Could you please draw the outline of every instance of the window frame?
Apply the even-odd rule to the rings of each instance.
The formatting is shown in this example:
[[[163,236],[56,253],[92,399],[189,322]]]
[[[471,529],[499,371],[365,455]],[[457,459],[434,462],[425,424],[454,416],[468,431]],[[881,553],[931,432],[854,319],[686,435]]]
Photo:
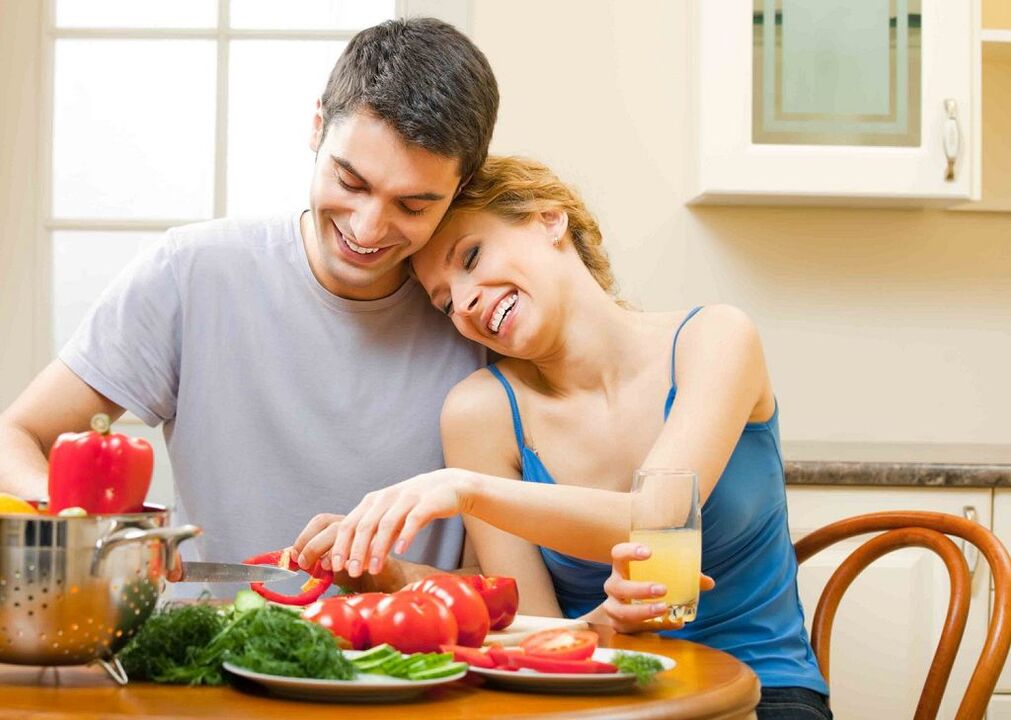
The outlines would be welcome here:
[[[53,294],[54,290],[52,234],[58,231],[163,232],[173,226],[202,221],[209,218],[148,218],[138,219],[53,217],[53,155],[55,78],[54,71],[56,43],[64,39],[186,39],[213,40],[216,44],[214,175],[212,218],[225,217],[228,186],[227,168],[230,40],[349,40],[358,30],[294,30],[242,29],[230,27],[231,0],[217,0],[217,25],[209,28],[61,28],[56,25],[56,0],[42,0],[42,19],[39,36],[38,134],[35,249],[33,331],[31,344],[32,366],[40,370],[54,358],[53,337]],[[465,34],[471,35],[472,0],[395,0],[395,17],[432,16],[450,22]],[[129,421],[141,422],[129,416]]]

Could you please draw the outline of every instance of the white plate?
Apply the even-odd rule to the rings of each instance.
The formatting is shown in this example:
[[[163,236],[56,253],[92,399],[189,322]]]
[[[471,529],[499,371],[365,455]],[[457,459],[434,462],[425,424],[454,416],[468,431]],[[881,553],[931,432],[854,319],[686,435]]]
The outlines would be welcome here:
[[[465,669],[454,675],[443,678],[415,681],[360,672],[355,680],[312,679],[272,675],[255,672],[225,661],[223,667],[230,676],[242,678],[263,686],[270,694],[291,699],[338,702],[371,703],[397,702],[415,699],[433,687],[453,682],[464,677],[468,671]],[[345,656],[351,659],[359,655],[359,651],[345,651]]]
[[[510,671],[475,667],[471,666],[471,672],[484,678],[487,683],[504,689],[546,693],[585,694],[600,694],[618,692],[634,688],[636,683],[636,675],[627,673],[599,674],[544,673],[526,669]],[[609,662],[621,649],[597,648],[592,657],[595,661]],[[674,660],[665,656],[649,653],[637,653],[655,658],[664,666],[662,672],[672,670],[676,665]]]
[[[588,623],[582,620],[526,615],[516,615],[512,623],[506,629],[495,631],[490,631],[484,640],[484,644],[498,643],[504,646],[518,645],[525,637],[539,631],[549,629],[565,629],[578,630],[588,628]]]

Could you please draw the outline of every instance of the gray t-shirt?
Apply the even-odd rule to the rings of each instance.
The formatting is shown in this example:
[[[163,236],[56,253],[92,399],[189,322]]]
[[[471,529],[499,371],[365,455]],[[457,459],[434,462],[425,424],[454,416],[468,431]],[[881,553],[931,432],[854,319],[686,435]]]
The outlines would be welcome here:
[[[430,304],[424,290],[411,279],[390,296],[375,301],[350,301],[331,294],[312,276],[295,214],[263,221],[218,220],[171,229],[158,246],[132,263],[102,296],[60,354],[61,360],[90,386],[153,426],[163,422],[178,502],[174,525],[190,521],[204,528],[202,537],[183,544],[185,558],[235,562],[253,554],[288,546],[311,517],[318,512],[347,513],[367,492],[443,466],[438,413],[451,386],[485,363],[485,349],[464,340]],[[410,559],[445,568],[458,566],[464,533],[459,518],[435,523],[419,536],[408,553]],[[219,586],[212,589],[224,595],[235,588]]]

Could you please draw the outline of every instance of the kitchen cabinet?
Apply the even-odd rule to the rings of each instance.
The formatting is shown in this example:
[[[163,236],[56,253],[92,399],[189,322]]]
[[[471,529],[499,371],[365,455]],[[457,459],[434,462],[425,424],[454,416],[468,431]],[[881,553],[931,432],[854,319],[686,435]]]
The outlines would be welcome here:
[[[722,203],[890,205],[946,205],[979,198],[979,89],[980,1],[956,2],[938,0],[694,0],[692,27],[692,102],[696,127],[689,202]]]
[[[997,1],[983,7],[993,7],[989,14],[984,13],[984,22],[1003,23],[1002,25],[985,26],[982,32],[981,63],[981,105],[980,132],[982,153],[981,168],[981,196],[978,201],[960,204],[951,209],[962,211],[1011,212],[1011,145],[1005,141],[1011,131],[1011,4],[1005,1],[1001,6]],[[998,15],[997,8],[1002,7],[1004,16]]]
[[[929,550],[906,548],[890,554],[871,564],[851,585],[841,602],[832,631],[831,672],[832,708],[837,720],[912,717],[940,634],[949,598],[949,579],[942,561]],[[991,489],[981,489],[790,486],[787,490],[791,537],[795,540],[836,520],[867,513],[892,510],[921,510],[963,515],[974,513],[978,522],[991,527]],[[939,714],[941,718],[953,717],[985,639],[989,612],[989,569],[981,558],[973,578],[973,589],[966,629]],[[806,561],[799,569],[798,584],[809,630],[824,585],[842,561],[869,536],[835,544]],[[967,553],[968,561],[973,565],[972,553]]]

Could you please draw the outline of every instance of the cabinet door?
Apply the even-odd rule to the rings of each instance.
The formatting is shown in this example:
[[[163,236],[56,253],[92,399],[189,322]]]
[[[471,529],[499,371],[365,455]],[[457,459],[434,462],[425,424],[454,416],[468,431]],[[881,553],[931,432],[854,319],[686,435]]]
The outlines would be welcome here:
[[[992,699],[988,709],[987,716],[988,720],[1011,720],[1011,695],[999,695],[995,694]]]
[[[995,491],[993,517],[993,531],[1006,547],[1011,548],[1011,490],[1001,489]],[[1007,662],[998,680],[996,691],[1011,693],[1011,662]],[[1008,715],[1011,719],[1011,708]]]
[[[912,717],[938,640],[949,597],[949,580],[943,563],[930,551],[910,547],[887,555],[869,566],[846,591],[834,623],[831,644],[830,688],[832,708],[837,720]],[[789,487],[788,494],[791,533],[795,541],[807,533],[835,521],[860,514],[892,510],[923,510],[963,515],[964,508],[973,508],[981,525],[990,525],[990,490],[808,487]],[[984,641],[988,617],[989,575],[986,563],[981,559],[974,577],[968,624],[938,717],[953,718]],[[822,589],[834,570],[861,542],[860,538],[834,545],[805,562],[800,568],[798,584],[809,630]]]
[[[698,202],[751,203],[890,204],[948,203],[978,197],[977,157],[979,0],[696,0],[693,37],[695,68],[693,96],[696,111],[698,156],[692,199]],[[944,138],[954,122],[960,134],[957,149],[951,134],[948,148],[955,153],[954,176],[948,178]]]

